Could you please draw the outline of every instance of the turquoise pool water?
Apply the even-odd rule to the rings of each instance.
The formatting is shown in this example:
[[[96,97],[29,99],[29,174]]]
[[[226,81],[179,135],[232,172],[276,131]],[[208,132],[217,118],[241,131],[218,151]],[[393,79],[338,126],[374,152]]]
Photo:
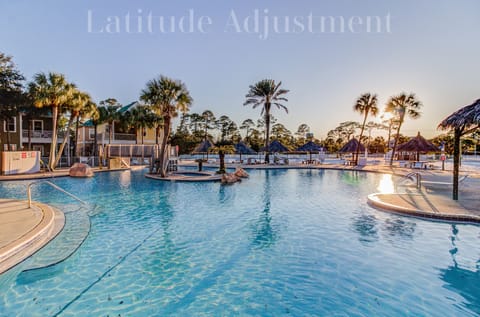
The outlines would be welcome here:
[[[89,179],[59,178],[55,180],[58,185],[97,205],[90,218],[91,230],[83,245],[64,262],[48,268],[0,277],[0,316],[333,316],[475,316],[480,314],[480,262],[479,227],[426,221],[389,214],[373,209],[366,204],[366,195],[376,191],[383,175],[343,171],[299,170],[252,170],[250,179],[231,186],[223,186],[218,183],[172,183],[145,179],[142,171],[103,173]],[[85,212],[69,199],[45,186],[39,185],[33,192],[34,199],[67,209],[70,220]],[[24,182],[0,184],[1,197],[24,197]]]

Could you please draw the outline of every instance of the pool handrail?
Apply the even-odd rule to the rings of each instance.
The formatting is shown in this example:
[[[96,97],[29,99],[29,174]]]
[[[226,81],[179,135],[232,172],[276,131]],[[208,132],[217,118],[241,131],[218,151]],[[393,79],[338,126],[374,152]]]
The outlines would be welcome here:
[[[31,189],[32,185],[44,183],[49,185],[53,188],[67,195],[76,200],[84,205],[88,205],[89,204],[76,196],[68,192],[62,188],[55,184],[49,181],[45,180],[41,180],[41,181],[32,182],[28,184],[27,189],[28,208],[31,208]]]
[[[416,183],[416,187],[419,188],[421,187],[421,182],[422,182],[421,178],[422,178],[421,174],[418,172],[411,172],[405,175],[395,182],[395,185],[401,185],[400,182],[402,182],[407,179],[412,180],[414,180],[411,178],[415,177]]]

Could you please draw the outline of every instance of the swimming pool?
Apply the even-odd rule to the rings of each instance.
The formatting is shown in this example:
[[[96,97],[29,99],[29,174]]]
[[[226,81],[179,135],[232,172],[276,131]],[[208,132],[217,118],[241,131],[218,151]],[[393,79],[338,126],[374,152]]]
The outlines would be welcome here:
[[[281,316],[323,316],[332,315],[365,316],[474,316],[480,313],[480,266],[479,226],[432,222],[380,212],[366,205],[366,195],[375,192],[383,175],[350,171],[314,170],[250,170],[250,179],[231,186],[223,186],[218,183],[186,183],[164,182],[146,179],[143,171],[102,173],[88,179],[57,178],[55,182],[67,190],[97,204],[91,223],[89,236],[78,250],[65,261],[53,267],[23,273],[15,277],[0,277],[0,316],[212,316],[230,315]],[[41,185],[34,189],[33,199],[68,209],[70,218],[83,213],[73,201]],[[0,184],[0,196],[24,198],[23,182]]]

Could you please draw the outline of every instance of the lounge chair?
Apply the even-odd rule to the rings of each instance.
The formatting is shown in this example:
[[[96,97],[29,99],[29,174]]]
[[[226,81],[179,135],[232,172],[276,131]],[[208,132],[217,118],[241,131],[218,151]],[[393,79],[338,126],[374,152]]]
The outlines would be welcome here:
[[[428,187],[438,187],[436,188],[444,187],[448,187],[453,186],[453,182],[448,182],[430,181],[423,181],[422,179],[421,183],[422,185],[426,185]],[[468,174],[459,178],[458,183],[460,185],[462,184],[469,175]]]

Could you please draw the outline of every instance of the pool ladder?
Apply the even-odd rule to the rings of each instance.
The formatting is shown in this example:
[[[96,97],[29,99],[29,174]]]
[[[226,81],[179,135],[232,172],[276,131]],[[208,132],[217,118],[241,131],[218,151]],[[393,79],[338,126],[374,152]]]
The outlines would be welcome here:
[[[27,190],[28,208],[31,208],[31,187],[34,185],[39,184],[43,184],[41,183],[47,184],[53,188],[65,194],[79,202],[84,205],[88,205],[89,204],[76,196],[68,192],[62,188],[55,184],[49,181],[43,180],[42,181],[38,181],[30,183],[27,188]]]

